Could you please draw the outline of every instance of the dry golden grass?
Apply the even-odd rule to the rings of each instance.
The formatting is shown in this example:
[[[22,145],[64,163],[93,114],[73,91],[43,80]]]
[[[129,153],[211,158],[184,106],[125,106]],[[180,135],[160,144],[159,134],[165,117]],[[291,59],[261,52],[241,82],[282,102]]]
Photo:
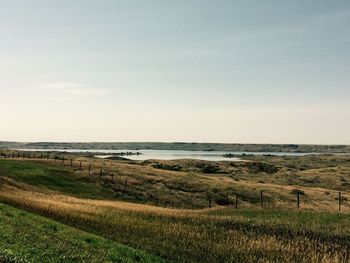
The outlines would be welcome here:
[[[224,162],[216,164],[226,173],[204,173],[201,167],[214,164],[206,162],[189,161],[161,162],[168,165],[181,164],[182,171],[170,171],[153,167],[154,162],[122,162],[75,156],[74,167],[70,169],[68,160],[61,171],[73,171],[66,174],[75,178],[77,194],[82,182],[116,195],[105,196],[90,198],[80,198],[73,192],[67,194],[62,187],[55,191],[16,180],[22,177],[13,177],[9,174],[0,175],[0,201],[55,219],[72,226],[100,235],[118,242],[148,251],[167,259],[180,262],[348,262],[350,247],[350,222],[346,213],[350,210],[348,202],[350,195],[344,185],[338,184],[339,180],[348,181],[348,167],[346,159],[338,160],[329,159],[328,167],[323,157],[309,169],[303,170],[297,169],[289,171],[288,164],[297,161],[303,166],[304,159],[294,159],[287,161],[281,157],[271,159],[271,164],[283,167],[273,173],[250,171],[257,161],[253,159],[246,163],[233,164]],[[188,204],[195,203],[198,208],[208,208],[207,193],[217,197],[224,197],[229,193],[232,202],[236,193],[240,195],[239,210],[234,210],[232,204],[229,208],[216,205],[213,200],[213,209],[190,209]],[[145,199],[152,196],[163,200],[167,199],[175,203],[178,209],[173,209],[154,206],[154,199]],[[35,160],[27,163],[32,165],[38,163],[58,168],[59,173],[62,166],[60,161]],[[296,209],[296,196],[292,193],[296,188],[306,194],[301,196],[301,212]],[[140,196],[145,197],[138,203],[114,200]],[[342,190],[343,200],[342,213],[338,213],[338,190]],[[265,209],[259,208],[259,194],[262,190],[266,201]],[[89,163],[93,168],[93,175],[89,176],[86,171]],[[104,171],[103,181],[99,181],[99,172],[102,167]],[[122,190],[125,179],[129,180],[127,190]],[[83,171],[78,170],[78,161],[83,161]],[[114,182],[111,182],[110,173],[115,175]],[[341,168],[335,170],[334,162]],[[328,179],[334,170],[334,178]],[[184,209],[180,209],[182,203],[186,204]],[[319,177],[318,181],[314,179],[314,175]],[[29,160],[22,160],[24,165]]]
[[[331,238],[327,241],[327,235],[316,231],[309,234],[304,234],[302,229],[294,228],[286,223],[283,229],[279,223],[273,222],[267,222],[250,224],[246,217],[241,214],[226,214],[220,215],[220,209],[191,211],[192,210],[169,209],[140,204],[117,201],[83,199],[67,196],[50,191],[42,192],[23,186],[19,187],[2,184],[0,195],[1,201],[56,219],[70,225],[99,234],[116,241],[149,251],[168,259],[184,262],[226,262],[230,261],[245,262],[346,262],[349,258],[347,245]]]

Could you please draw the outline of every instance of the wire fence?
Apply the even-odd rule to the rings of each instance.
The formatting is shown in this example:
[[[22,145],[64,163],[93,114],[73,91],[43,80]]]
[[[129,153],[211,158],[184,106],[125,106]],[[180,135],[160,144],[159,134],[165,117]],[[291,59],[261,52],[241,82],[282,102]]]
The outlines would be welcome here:
[[[21,160],[39,160],[48,162],[52,164],[58,165],[70,168],[80,172],[93,179],[97,179],[102,183],[109,183],[114,184],[119,183],[122,191],[126,192],[128,187],[128,179],[126,176],[123,181],[120,178],[116,179],[118,176],[116,172],[102,166],[91,164],[91,162],[77,158],[68,157],[62,153],[54,154],[56,153],[15,151],[9,152],[5,151],[0,153],[0,158],[4,159]],[[319,199],[312,202],[309,201],[304,203],[305,195],[304,191],[294,188],[291,194],[295,196],[288,202],[285,201],[281,202],[276,198],[272,196],[270,192],[264,190],[256,191],[248,197],[243,195],[231,193],[221,194],[219,199],[210,192],[206,193],[207,204],[207,208],[212,209],[215,205],[231,207],[235,209],[250,207],[260,207],[261,209],[276,208],[293,208],[299,210],[305,208],[312,208],[312,206],[319,206],[320,202]],[[328,207],[332,207],[332,210],[343,211],[349,212],[350,206],[346,203],[350,198],[350,193],[338,191],[335,198],[328,198]],[[153,205],[166,207],[169,208],[178,208],[168,199],[162,200],[158,197],[152,197],[150,201]],[[322,189],[326,195],[330,195],[327,189]],[[191,204],[190,209],[198,208]],[[331,200],[333,200],[332,204],[330,204]],[[333,189],[333,196],[335,192]]]

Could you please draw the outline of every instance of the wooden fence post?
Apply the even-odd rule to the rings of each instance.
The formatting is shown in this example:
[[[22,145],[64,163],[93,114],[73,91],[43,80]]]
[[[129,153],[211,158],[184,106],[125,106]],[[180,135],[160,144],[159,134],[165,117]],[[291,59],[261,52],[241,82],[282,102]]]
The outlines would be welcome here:
[[[299,210],[300,206],[300,194],[301,193],[297,192],[297,207]]]
[[[70,162],[70,167],[74,166],[73,165],[73,161],[71,157]]]
[[[341,192],[339,192],[338,200],[339,199],[338,201],[339,205],[339,209],[338,207],[339,211],[341,211],[342,197]]]
[[[209,207],[211,210],[212,206],[212,200],[211,195],[208,196]]]
[[[102,180],[103,169],[100,169],[100,183]]]
[[[88,170],[89,176],[91,176],[91,165],[89,163]]]
[[[263,207],[263,191],[260,191],[260,205],[262,209]]]
[[[235,209],[238,209],[238,195],[236,195],[235,204]]]
[[[79,170],[82,170],[82,161],[79,161],[80,165],[79,163]]]
[[[64,165],[65,157],[63,155],[62,160],[62,165]]]
[[[126,178],[124,185],[124,191],[126,191],[126,188],[128,180]]]

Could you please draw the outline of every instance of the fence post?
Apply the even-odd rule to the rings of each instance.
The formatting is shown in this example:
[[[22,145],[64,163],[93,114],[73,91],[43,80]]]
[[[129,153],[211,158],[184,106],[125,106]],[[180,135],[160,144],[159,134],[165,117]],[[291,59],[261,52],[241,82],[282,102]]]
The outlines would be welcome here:
[[[62,160],[62,165],[64,165],[65,157],[63,155]]]
[[[100,169],[100,183],[102,180],[103,169]]]
[[[262,209],[263,207],[263,191],[260,191],[260,205]]]
[[[340,191],[339,194],[338,198],[339,200],[338,199],[339,203],[339,211],[341,211],[341,210],[342,196]]]
[[[126,191],[126,188],[128,180],[126,178],[124,185],[124,191]]]
[[[238,195],[236,195],[235,204],[235,209],[238,209]]]
[[[83,169],[82,168],[82,161],[79,161],[80,165],[79,163],[79,170]]]
[[[301,193],[297,192],[297,207],[299,210],[300,206],[300,194]]]
[[[91,165],[89,163],[88,170],[89,176],[91,176]]]
[[[73,161],[71,157],[70,162],[70,167],[74,166],[73,165]]]
[[[212,202],[211,195],[208,196],[209,207],[211,210],[212,206]]]

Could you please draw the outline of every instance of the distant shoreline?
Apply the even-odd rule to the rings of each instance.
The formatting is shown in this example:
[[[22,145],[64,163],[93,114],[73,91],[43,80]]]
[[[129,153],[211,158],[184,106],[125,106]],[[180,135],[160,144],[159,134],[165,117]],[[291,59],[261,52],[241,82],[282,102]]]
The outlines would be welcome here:
[[[60,150],[79,149],[86,150],[88,149],[119,150],[168,150],[199,151],[205,151],[250,152],[277,152],[300,153],[350,153],[350,145],[317,145],[295,144],[247,144],[231,143],[233,144],[225,143],[191,143],[175,142],[171,143],[157,142],[109,142],[105,143],[97,142],[76,142],[72,143],[70,142],[66,143],[60,142],[39,142],[33,143],[11,142],[0,142],[0,148],[7,148],[12,149],[16,148],[37,149],[55,149]]]

